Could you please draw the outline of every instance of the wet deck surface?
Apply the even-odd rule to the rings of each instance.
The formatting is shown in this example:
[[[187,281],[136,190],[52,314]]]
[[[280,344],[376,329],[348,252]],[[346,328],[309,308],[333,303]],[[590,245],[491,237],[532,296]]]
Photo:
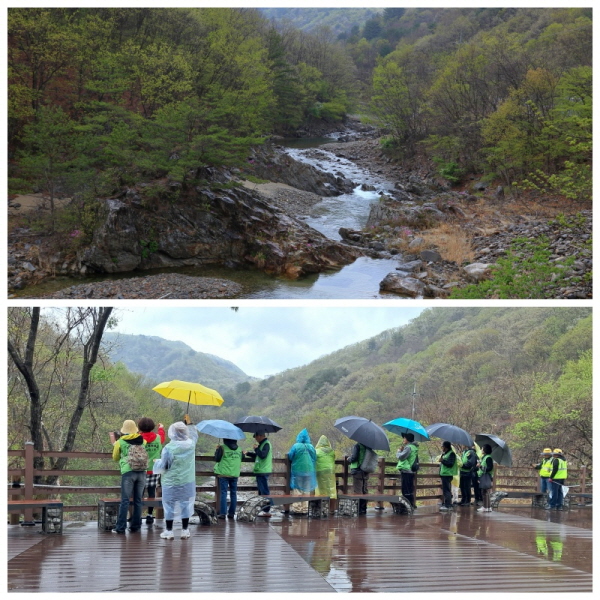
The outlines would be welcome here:
[[[179,539],[176,524],[174,541],[161,540],[162,522],[143,528],[141,533],[120,536],[99,530],[95,523],[65,523],[63,536],[40,535],[39,527],[8,526],[8,590],[15,592],[155,592],[162,591],[185,592],[395,592],[503,591],[508,592],[592,592],[592,509],[552,512],[527,508],[501,508],[498,512],[482,513],[466,508],[444,514],[420,508],[412,518],[370,508],[366,517],[317,520],[289,517],[260,520],[252,524],[225,521],[209,528],[191,524],[192,537],[187,540]]]

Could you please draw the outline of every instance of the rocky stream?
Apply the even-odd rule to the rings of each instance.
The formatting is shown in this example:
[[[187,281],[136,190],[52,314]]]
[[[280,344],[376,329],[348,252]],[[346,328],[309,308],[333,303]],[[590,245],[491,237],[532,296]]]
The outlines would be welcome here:
[[[424,167],[407,171],[383,156],[375,130],[351,121],[344,130],[317,141],[283,145],[279,141],[254,151],[244,169],[203,169],[200,178],[208,183],[183,191],[176,182],[162,182],[164,197],[149,203],[145,193],[148,183],[125,189],[117,196],[100,200],[103,217],[89,244],[76,250],[50,250],[46,240],[23,228],[9,231],[8,268],[10,297],[91,298],[446,298],[452,289],[490,277],[491,266],[506,254],[514,238],[549,238],[552,255],[549,260],[558,263],[574,257],[555,292],[555,298],[591,298],[591,211],[581,211],[577,226],[561,226],[555,221],[527,216],[507,220],[502,213],[501,191],[491,192],[484,183],[473,181],[469,191],[453,191],[449,184]],[[423,231],[441,222],[456,223],[469,234],[475,257],[465,265],[445,260],[441,251],[422,237]],[[484,224],[470,208],[481,200],[498,206]]]

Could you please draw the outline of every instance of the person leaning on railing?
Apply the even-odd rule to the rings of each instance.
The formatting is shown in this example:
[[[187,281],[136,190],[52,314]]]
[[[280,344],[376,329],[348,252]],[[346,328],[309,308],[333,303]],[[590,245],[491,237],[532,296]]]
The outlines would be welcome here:
[[[272,449],[265,431],[257,431],[253,436],[256,442],[253,451],[246,451],[245,456],[255,460],[253,472],[256,476],[256,481],[259,495],[270,495],[268,479],[273,470],[272,461]],[[262,517],[271,517],[270,510],[273,503],[271,499],[269,504],[257,516]]]

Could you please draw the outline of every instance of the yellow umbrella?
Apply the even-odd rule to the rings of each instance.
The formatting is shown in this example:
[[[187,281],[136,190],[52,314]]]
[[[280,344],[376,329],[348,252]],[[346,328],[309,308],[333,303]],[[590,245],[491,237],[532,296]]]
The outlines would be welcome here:
[[[182,401],[188,403],[188,410],[190,403],[196,405],[207,405],[220,406],[224,401],[220,394],[216,391],[197,383],[186,382],[177,380],[160,383],[152,389],[166,398]]]

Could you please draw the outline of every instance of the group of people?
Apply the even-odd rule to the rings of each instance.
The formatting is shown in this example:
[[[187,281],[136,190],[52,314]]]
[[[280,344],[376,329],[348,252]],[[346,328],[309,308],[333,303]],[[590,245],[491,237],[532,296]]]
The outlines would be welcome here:
[[[169,443],[165,445],[166,436],[162,422],[154,434],[155,422],[146,416],[137,422],[125,420],[120,431],[110,435],[113,442],[113,459],[119,463],[121,472],[121,501],[114,533],[123,535],[127,529],[129,502],[133,498],[133,509],[129,527],[130,532],[140,531],[142,523],[142,497],[146,488],[148,498],[156,498],[156,486],[161,485],[166,528],[160,537],[173,540],[173,525],[176,508],[179,503],[182,523],[181,539],[189,538],[188,521],[193,514],[196,489],[195,466],[195,448],[199,432],[186,415],[184,420],[172,424],[168,430]],[[485,443],[479,452],[475,445],[466,448],[459,454],[449,441],[444,441],[438,459],[443,499],[440,511],[447,511],[453,508],[453,488],[461,491],[461,501],[454,500],[460,506],[471,506],[473,496],[479,512],[492,512],[490,496],[494,473],[491,445]],[[237,506],[237,484],[244,457],[254,462],[253,470],[259,495],[270,496],[269,477],[273,470],[273,451],[265,430],[253,434],[254,450],[243,452],[234,439],[226,439],[216,448],[214,473],[219,478],[220,498],[218,519],[234,518]],[[321,436],[316,446],[312,445],[308,431],[303,428],[287,454],[291,467],[290,494],[299,496],[313,493],[336,499],[335,453],[327,437]],[[567,463],[561,450],[545,448],[541,455],[540,463],[535,466],[541,478],[541,492],[547,494],[547,508],[561,509],[563,502],[563,486],[567,476]],[[416,508],[415,475],[418,469],[418,447],[413,434],[408,432],[403,435],[403,443],[397,452],[397,468],[401,475],[402,494],[412,506]],[[355,443],[350,456],[346,456],[353,479],[353,493],[363,495],[368,494],[368,480],[377,458],[373,450],[360,443]],[[292,513],[305,514],[308,508],[306,502],[297,502],[291,506]],[[258,516],[270,518],[271,500]],[[146,524],[153,524],[153,507],[149,506],[146,518]],[[366,514],[367,500],[360,499],[359,514]]]
[[[119,463],[121,474],[121,501],[114,533],[124,534],[129,523],[129,532],[139,531],[142,524],[142,500],[146,489],[148,498],[156,498],[156,486],[161,485],[166,530],[161,533],[163,539],[174,539],[173,524],[178,503],[182,522],[181,539],[189,538],[189,519],[193,515],[196,490],[195,465],[195,448],[199,433],[186,415],[183,422],[173,423],[168,430],[169,443],[165,445],[165,432],[163,424],[158,422],[158,433],[154,433],[155,422],[146,416],[136,423],[132,420],[125,420],[120,431],[110,434],[113,445],[113,459]],[[254,462],[253,470],[259,495],[269,496],[269,477],[273,470],[273,452],[265,431],[258,430],[253,436],[255,442],[253,450],[245,452],[238,447],[236,440],[226,439],[216,448],[214,473],[219,478],[220,498],[218,519],[234,518],[237,506],[237,484],[244,456]],[[335,498],[335,456],[329,440],[322,435],[315,449],[312,445],[308,431],[303,429],[288,454],[291,464],[291,486],[293,496],[314,492]],[[270,517],[271,501],[258,516]],[[153,524],[153,507],[148,507],[147,524]],[[293,511],[306,512],[305,503],[292,506]],[[130,498],[133,503],[132,516],[128,519]],[[140,447],[144,452],[140,457]]]
[[[564,500],[563,487],[567,478],[567,463],[563,451],[559,448],[545,448],[540,454],[540,460],[538,464],[532,466],[538,471],[540,478],[540,492],[546,495],[546,499],[545,508],[549,510],[562,510]]]

